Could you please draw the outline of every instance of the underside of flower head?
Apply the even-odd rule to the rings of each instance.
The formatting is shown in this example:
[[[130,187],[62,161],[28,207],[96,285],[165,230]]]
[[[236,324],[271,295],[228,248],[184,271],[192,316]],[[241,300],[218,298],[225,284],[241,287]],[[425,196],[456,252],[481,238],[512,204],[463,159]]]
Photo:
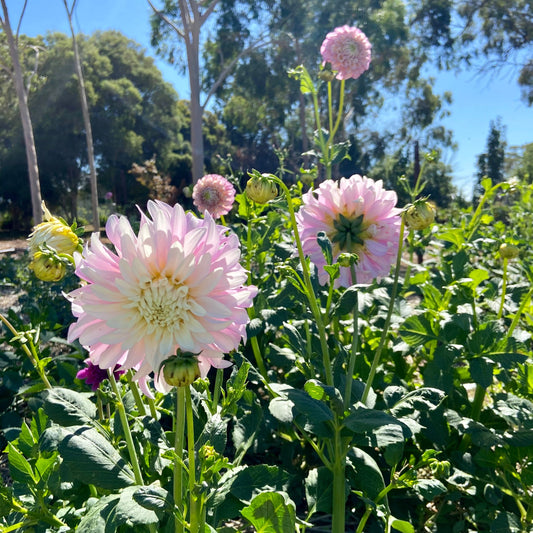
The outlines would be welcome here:
[[[396,208],[397,197],[395,192],[383,190],[382,181],[375,181],[366,177],[355,175],[348,178],[342,178],[338,181],[328,180],[320,184],[319,188],[302,195],[303,204],[296,216],[304,253],[309,256],[317,268],[320,282],[324,284],[330,279],[324,268],[326,261],[317,240],[318,232],[324,232],[331,242],[334,262],[342,254],[357,254],[358,260],[355,269],[357,279],[352,281],[349,268],[341,265],[340,276],[335,282],[336,286],[349,286],[354,283],[368,283],[380,276],[388,274],[396,256],[399,244],[400,210]]]

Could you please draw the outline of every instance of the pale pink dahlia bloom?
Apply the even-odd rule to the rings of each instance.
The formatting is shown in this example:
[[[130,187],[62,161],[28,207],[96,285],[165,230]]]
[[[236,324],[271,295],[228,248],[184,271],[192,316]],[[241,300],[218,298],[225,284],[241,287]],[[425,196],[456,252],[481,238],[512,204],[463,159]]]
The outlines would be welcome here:
[[[226,214],[231,210],[235,197],[235,190],[233,186],[227,179],[220,175],[214,174],[208,174],[198,180],[194,187],[192,196],[194,204],[202,214],[207,210],[215,220]]]
[[[333,71],[337,71],[336,78],[340,80],[353,78],[356,79],[369,68],[371,57],[371,45],[365,34],[358,28],[344,25],[327,34],[327,35],[321,46],[320,52],[323,60],[323,64],[330,63]]]
[[[400,214],[401,210],[396,208],[397,196],[395,192],[384,190],[382,180],[377,181],[355,174],[349,178],[341,178],[340,181],[328,180],[321,183],[317,189],[305,193],[302,198],[303,204],[296,216],[304,252],[317,267],[320,283],[324,284],[330,279],[324,268],[326,261],[317,240],[318,232],[325,232],[332,244],[333,258],[335,262],[340,253],[356,253],[360,259],[355,267],[356,281],[352,280],[349,267],[340,267],[340,277],[335,280],[335,287],[343,286],[347,287],[355,283],[369,283],[375,278],[388,274],[397,254],[401,221]]]
[[[106,225],[106,234],[116,250],[111,250],[102,243],[98,234],[93,234],[82,255],[76,255],[76,274],[86,283],[68,295],[76,321],[69,327],[68,340],[78,339],[89,351],[90,361],[101,368],[137,369],[135,379],[139,380],[144,392],[150,396],[146,383],[147,376],[154,371],[156,388],[168,391],[160,371],[161,363],[179,349],[199,354],[199,367],[204,377],[210,366],[221,367],[229,366],[229,362],[223,360],[223,354],[237,348],[246,335],[246,325],[249,320],[246,308],[251,306],[258,288],[245,285],[248,275],[240,263],[240,246],[237,236],[215,222],[208,212],[203,220],[177,206],[172,207],[160,201],[149,201],[147,210],[151,218],[142,214],[138,236],[134,233],[127,218],[112,215]]]

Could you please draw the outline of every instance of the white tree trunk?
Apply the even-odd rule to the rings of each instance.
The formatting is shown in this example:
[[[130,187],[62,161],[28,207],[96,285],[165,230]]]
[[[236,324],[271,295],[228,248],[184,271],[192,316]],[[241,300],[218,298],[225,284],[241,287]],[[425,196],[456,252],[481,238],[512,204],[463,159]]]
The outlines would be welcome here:
[[[6,35],[13,69],[12,74],[18,101],[23,130],[27,162],[30,187],[33,221],[35,225],[42,221],[41,193],[40,188],[39,173],[32,124],[28,104],[28,95],[24,84],[24,80],[20,63],[18,49],[18,45],[13,35],[5,0],[0,0],[2,7],[4,16],[0,18],[0,23]]]

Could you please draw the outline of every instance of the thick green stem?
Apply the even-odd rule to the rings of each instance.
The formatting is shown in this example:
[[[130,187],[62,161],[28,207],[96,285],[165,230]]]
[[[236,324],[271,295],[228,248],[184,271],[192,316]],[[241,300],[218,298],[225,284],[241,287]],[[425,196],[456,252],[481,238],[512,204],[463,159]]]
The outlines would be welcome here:
[[[388,312],[378,347],[375,353],[365,388],[361,399],[362,403],[366,403],[379,362],[383,348],[387,338],[398,286],[398,282],[402,256],[402,253],[405,228],[405,222],[402,216],[401,221],[398,250],[396,262],[394,278]]]
[[[506,340],[511,336],[515,329],[518,324],[519,320],[525,309],[529,304],[533,295],[533,287],[524,297],[518,310],[515,315],[511,324],[508,330],[505,338]]]
[[[216,374],[215,382],[212,400],[211,407],[211,411],[213,414],[216,413],[218,404],[220,398],[221,392],[221,388],[223,377],[224,372],[222,368],[218,368]]]
[[[478,421],[480,416],[486,392],[485,388],[478,384],[477,383],[475,390],[474,398],[472,403],[471,412],[471,418],[476,421]]]
[[[146,415],[146,408],[141,396],[139,389],[136,382],[134,382],[132,378],[132,374],[131,370],[127,372],[126,377],[128,381],[128,384],[133,395],[137,408],[139,412],[139,415],[144,416]]]
[[[190,533],[199,533],[200,522],[202,517],[201,500],[197,497],[195,488],[196,486],[195,447],[194,424],[193,410],[190,386],[185,389],[186,399],[187,436],[188,446],[188,472],[190,507],[190,515],[189,519],[190,525]]]
[[[134,473],[136,483],[140,485],[144,484],[135,447],[133,441],[124,405],[112,370],[108,369],[108,375],[110,383],[117,399],[116,402],[116,409],[118,410],[128,450]]]
[[[346,458],[341,440],[340,429],[337,422],[335,430],[335,458],[333,466],[333,490],[332,513],[332,533],[345,533],[345,476]]]
[[[183,454],[185,435],[185,387],[177,387],[176,404],[176,417],[174,423],[175,438],[174,439],[174,450],[176,455],[176,459],[174,465],[173,494],[175,507],[179,510],[179,513],[182,517],[184,508],[183,501]],[[184,533],[184,526],[180,519],[175,518],[175,533]]]
[[[312,284],[308,264],[305,257],[298,229],[291,197],[289,190],[282,180],[272,176],[272,178],[280,187],[284,191],[287,201],[292,229],[294,233],[299,257],[303,272],[305,286],[308,299],[312,314],[315,319],[319,333],[320,340],[327,385],[332,386],[334,385],[326,333],[322,315]]]
[[[346,375],[346,381],[344,401],[344,408],[345,410],[351,405],[351,395],[354,369],[357,356],[359,335],[358,334],[358,318],[359,314],[358,297],[358,293],[356,290],[355,295],[355,300],[353,310],[353,326],[352,345]],[[350,267],[352,279],[352,283],[356,285],[356,276],[355,267],[352,263]]]
[[[507,274],[508,262],[508,258],[504,258],[503,261],[503,269],[502,286],[502,290],[500,306],[499,311],[497,317],[499,319],[502,317],[503,313],[505,299],[507,283]]]
[[[20,341],[20,345],[30,360],[35,369],[39,375],[39,376],[47,388],[53,388],[49,381],[46,375],[40,365],[38,355],[32,343],[32,350],[29,349],[25,342]],[[21,335],[7,319],[7,318],[0,314],[0,319],[10,331],[16,337]]]

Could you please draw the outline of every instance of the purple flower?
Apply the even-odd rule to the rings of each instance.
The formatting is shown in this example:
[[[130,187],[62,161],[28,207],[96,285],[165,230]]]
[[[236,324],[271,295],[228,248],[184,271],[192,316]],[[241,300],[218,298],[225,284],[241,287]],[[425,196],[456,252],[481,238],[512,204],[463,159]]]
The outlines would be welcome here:
[[[201,178],[194,187],[192,197],[195,205],[202,214],[207,210],[215,220],[226,214],[231,210],[235,197],[235,190],[232,184],[224,177],[216,174],[208,174]]]
[[[91,362],[89,358],[84,361],[86,363],[86,367],[81,370],[76,374],[76,378],[85,381],[89,386],[90,384],[92,390],[95,391],[99,388],[100,384],[106,379],[108,379],[108,374],[106,369],[103,369],[96,365]],[[117,378],[125,372],[122,370],[114,370],[113,375]]]

